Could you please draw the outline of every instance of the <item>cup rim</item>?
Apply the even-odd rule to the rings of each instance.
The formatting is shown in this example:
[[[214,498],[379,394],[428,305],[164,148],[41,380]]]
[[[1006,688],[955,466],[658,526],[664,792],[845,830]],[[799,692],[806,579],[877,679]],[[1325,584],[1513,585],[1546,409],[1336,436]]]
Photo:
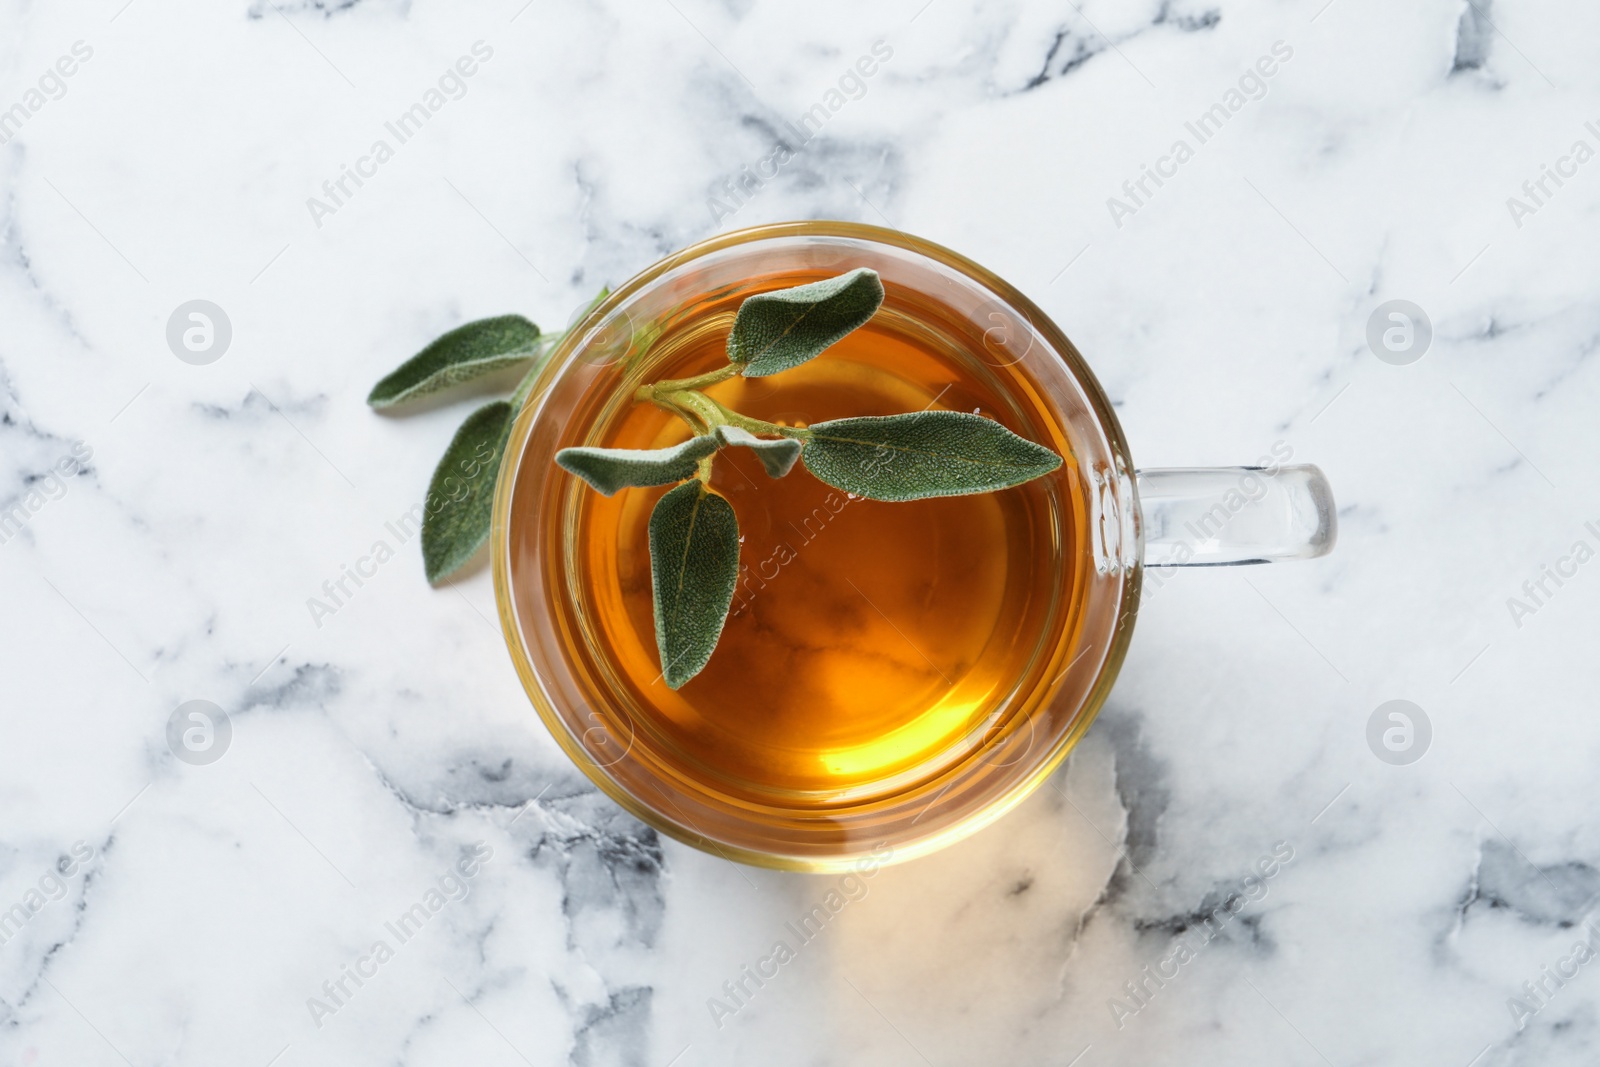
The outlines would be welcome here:
[[[942,245],[898,230],[862,223],[823,219],[760,224],[709,237],[657,260],[620,285],[573,324],[549,356],[522,409],[515,414],[497,476],[489,543],[498,617],[506,645],[524,691],[551,737],[580,771],[607,797],[655,831],[704,852],[764,868],[815,873],[847,871],[860,861],[856,856],[797,855],[753,849],[714,839],[672,821],[613,781],[577,742],[547,700],[523,641],[510,585],[510,512],[517,473],[537,416],[538,402],[589,328],[660,277],[695,259],[730,247],[781,237],[847,238],[892,246],[950,265],[996,293],[1025,316],[1033,328],[1048,339],[1083,388],[1127,488],[1126,506],[1132,513],[1119,537],[1134,540],[1121,551],[1124,561],[1119,613],[1099,675],[1080,706],[1075,720],[1033,770],[971,816],[936,835],[895,847],[885,864],[899,863],[945,848],[992,824],[1031,795],[1062,763],[1096,719],[1115,682],[1130,645],[1142,586],[1143,568],[1138,547],[1138,503],[1133,461],[1120,422],[1100,382],[1070,339],[1033,301],[986,267]]]

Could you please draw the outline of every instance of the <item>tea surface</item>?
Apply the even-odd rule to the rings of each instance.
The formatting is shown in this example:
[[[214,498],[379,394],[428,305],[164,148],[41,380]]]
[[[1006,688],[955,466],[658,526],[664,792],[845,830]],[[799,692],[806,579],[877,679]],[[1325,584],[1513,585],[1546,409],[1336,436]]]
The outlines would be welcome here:
[[[585,488],[579,494],[571,587],[579,604],[563,606],[595,669],[632,700],[632,707],[609,710],[628,719],[618,726],[681,774],[759,801],[824,804],[883,793],[938,772],[1005,723],[1005,703],[1069,622],[1080,503],[1073,466],[1027,485],[994,493],[899,503],[858,499],[817,480],[800,464],[785,479],[770,479],[747,449],[722,450],[711,485],[733,504],[742,534],[741,576],[731,614],[708,666],[676,693],[665,686],[655,645],[647,530],[650,511],[665,489],[627,489],[608,499]],[[902,312],[880,315],[808,364],[770,379],[732,379],[708,392],[747,416],[793,425],[859,415],[885,415],[931,408],[980,412],[1055,448],[1064,445],[1004,390],[1012,371],[985,360],[980,333],[954,343],[906,326],[917,318]],[[694,317],[657,341],[648,380],[689,376],[721,366],[732,306]],[[623,405],[595,444],[632,448],[662,448],[687,438],[688,427],[650,404]]]

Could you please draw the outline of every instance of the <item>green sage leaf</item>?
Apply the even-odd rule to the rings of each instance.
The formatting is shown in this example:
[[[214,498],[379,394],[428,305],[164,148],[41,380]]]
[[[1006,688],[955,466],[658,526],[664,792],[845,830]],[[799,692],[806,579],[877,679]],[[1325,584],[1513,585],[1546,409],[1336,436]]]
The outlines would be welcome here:
[[[421,540],[426,575],[429,582],[435,585],[469,561],[489,537],[496,480],[515,412],[507,401],[495,401],[480,408],[467,418],[450,442],[431,479],[424,511]]]
[[[569,472],[582,478],[594,488],[608,496],[623,488],[657,486],[683,480],[694,474],[699,460],[718,450],[719,442],[714,435],[698,435],[676,446],[660,449],[620,449],[589,447],[573,447],[560,450],[555,457],[556,463]]]
[[[869,320],[885,298],[880,276],[871,269],[859,268],[834,278],[750,297],[741,304],[727,342],[729,361],[742,365],[743,376],[758,377],[779,373],[808,361]]]
[[[725,445],[752,448],[770,477],[781,478],[789,473],[799,458],[802,450],[801,442],[790,438],[762,439],[738,427],[723,425],[716,428],[716,434]]]
[[[823,482],[859,496],[882,501],[902,501],[986,492],[1018,485],[1059,468],[1063,458],[1047,448],[1016,435],[994,420],[965,412],[927,411],[883,417],[848,418],[813,424],[802,456],[807,469]]]
[[[373,408],[382,409],[440,391],[533,358],[540,354],[540,330],[534,323],[519,315],[507,315],[471,322],[445,333],[376,384],[366,400]]]
[[[679,689],[705,667],[720,637],[733,597],[738,577],[739,532],[733,508],[726,499],[694,479],[667,492],[656,504],[649,523],[655,629],[664,678],[670,688]]]

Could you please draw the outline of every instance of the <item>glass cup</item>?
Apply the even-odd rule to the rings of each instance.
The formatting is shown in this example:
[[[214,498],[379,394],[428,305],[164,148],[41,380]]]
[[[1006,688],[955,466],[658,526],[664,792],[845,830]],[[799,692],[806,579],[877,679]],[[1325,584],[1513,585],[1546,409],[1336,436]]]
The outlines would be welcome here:
[[[1337,521],[1331,491],[1320,469],[1306,465],[1136,470],[1111,404],[1077,349],[1037,306],[1000,278],[956,253],[904,233],[860,224],[821,221],[766,225],[714,237],[663,259],[627,282],[575,324],[553,353],[512,429],[497,485],[491,547],[498,608],[512,658],[532,703],[557,742],[598,787],[633,815],[671,837],[732,860],[782,869],[830,871],[911,858],[955,842],[1011,810],[1052,773],[1090,725],[1111,689],[1131,639],[1143,580],[1169,568],[1257,563],[1324,556],[1334,545]],[[623,698],[572,650],[595,639],[574,604],[578,493],[590,491],[553,465],[558,449],[590,443],[597,397],[625,398],[650,375],[651,344],[712,295],[739,298],[775,287],[784,273],[839,273],[871,266],[884,280],[886,312],[937,307],[944,323],[961,320],[982,343],[978,356],[1020,398],[1047,414],[1066,444],[1061,513],[1074,553],[1065,570],[1072,587],[1072,613],[1041,642],[1027,676],[988,707],[976,708],[961,749],[935,773],[821,804],[813,797],[737,795],[664,762]]]

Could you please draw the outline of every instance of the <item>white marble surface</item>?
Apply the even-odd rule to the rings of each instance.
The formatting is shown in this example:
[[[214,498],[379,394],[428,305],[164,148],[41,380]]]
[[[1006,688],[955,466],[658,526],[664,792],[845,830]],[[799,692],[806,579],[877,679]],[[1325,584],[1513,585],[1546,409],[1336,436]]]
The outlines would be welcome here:
[[[0,505],[27,519],[0,547],[0,905],[26,917],[0,948],[0,1063],[28,1065],[701,1064],[1582,1064],[1600,1043],[1600,964],[1533,1000],[1522,988],[1570,957],[1599,886],[1599,563],[1587,563],[1517,620],[1506,603],[1597,528],[1600,162],[1588,161],[1515,220],[1506,202],[1600,125],[1599,8],[1568,0],[1144,0],[847,3],[272,0],[0,2],[0,107],[31,112],[0,155]],[[830,879],[743,869],[658,838],[594,793],[531,717],[496,630],[488,573],[431,592],[412,541],[320,628],[305,603],[412,506],[466,401],[401,420],[371,414],[364,392],[399,359],[461,320],[515,310],[556,326],[595,290],[714,230],[785,218],[827,216],[891,224],[958,248],[1015,281],[1065,327],[1098,370],[1145,465],[1250,462],[1280,441],[1329,472],[1342,508],[1337,554],[1309,565],[1181,573],[1146,604],[1122,679],[1098,725],[1051,785],[995,827],[938,856],[888,870],[720,1029],[707,1003],[833,886]],[[707,201],[878,42],[894,54],[759,195],[725,219]],[[455,98],[318,227],[306,205],[479,40],[493,51]],[[1119,227],[1106,206],[1280,40],[1293,57]],[[307,1007],[440,880],[462,891],[328,1016]],[[193,297],[215,301],[233,322],[232,347],[207,367],[176,360],[163,336],[172,309]],[[1391,367],[1366,347],[1367,316],[1391,297],[1422,305],[1436,334],[1421,362]],[[232,717],[232,746],[211,766],[180,763],[165,742],[168,716],[188,699],[214,700]],[[1434,738],[1420,762],[1391,767],[1368,750],[1368,716],[1397,697],[1425,708]],[[1281,841],[1294,854],[1205,945],[1201,923]],[[26,94],[80,40],[91,51],[55,99]],[[1149,964],[1178,973],[1140,1005],[1122,991]],[[491,852],[468,881],[445,877],[479,841]],[[47,473],[76,447],[93,455],[72,478]]]

